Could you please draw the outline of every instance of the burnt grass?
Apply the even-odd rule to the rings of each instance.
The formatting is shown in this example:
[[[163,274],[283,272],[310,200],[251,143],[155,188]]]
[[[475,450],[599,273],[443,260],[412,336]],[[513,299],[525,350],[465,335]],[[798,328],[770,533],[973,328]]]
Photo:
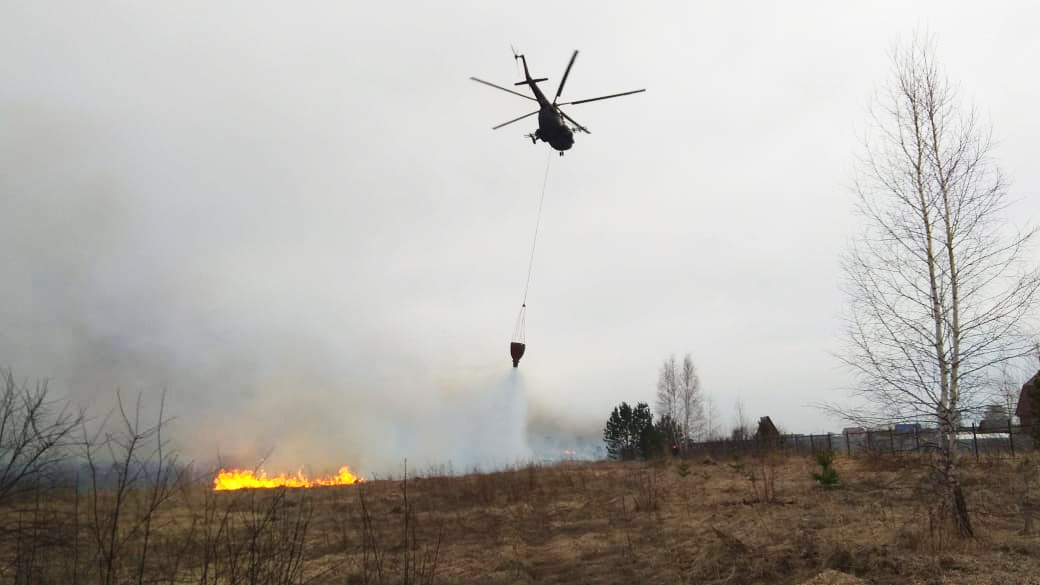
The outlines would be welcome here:
[[[177,484],[157,506],[142,487],[117,502],[111,494],[48,490],[4,504],[0,583],[306,583],[327,584],[396,583],[928,583],[1040,583],[1040,536],[1025,533],[1023,510],[1038,501],[1040,458],[1032,454],[1014,459],[964,459],[963,479],[978,538],[969,541],[956,537],[930,481],[925,460],[903,456],[835,458],[840,484],[826,490],[810,477],[816,462],[810,457],[774,455],[724,461],[670,458],[646,462],[584,463],[524,467],[494,473],[447,476],[424,470],[409,471],[409,479],[373,480],[357,486],[291,490],[253,490],[215,493],[200,484]]]

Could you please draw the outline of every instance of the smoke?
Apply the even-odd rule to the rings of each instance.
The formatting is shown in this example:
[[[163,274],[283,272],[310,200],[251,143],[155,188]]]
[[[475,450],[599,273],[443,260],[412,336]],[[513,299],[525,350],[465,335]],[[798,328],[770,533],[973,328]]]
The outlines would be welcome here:
[[[357,20],[348,9],[336,20],[304,16],[305,11],[250,13],[244,26],[240,10],[220,9],[202,19],[193,11],[127,11],[123,6],[83,9],[70,2],[60,19],[28,3],[0,24],[0,71],[0,264],[0,365],[26,381],[47,379],[53,392],[103,418],[120,392],[128,405],[140,395],[143,420],[154,419],[164,393],[168,436],[186,460],[252,467],[262,460],[270,472],[350,466],[364,474],[396,471],[407,456],[409,464],[487,469],[534,458],[559,458],[560,445],[544,446],[546,407],[529,406],[554,388],[524,381],[522,370],[511,369],[506,349],[533,219],[526,193],[539,184],[544,151],[532,158],[534,173],[518,167],[512,183],[491,168],[499,156],[473,147],[485,126],[458,124],[470,114],[454,86],[464,65],[400,45],[411,33],[373,34],[367,46],[340,26]],[[538,452],[525,441],[528,427],[538,430]]]
[[[490,377],[465,390],[440,401],[434,407],[411,412],[409,419],[395,421],[385,457],[407,458],[411,467],[425,468],[440,472],[453,472],[457,473],[479,470],[486,471],[531,462],[533,454],[527,443],[527,401],[521,376],[514,368],[507,375]]]
[[[557,403],[542,402],[530,405],[527,431],[528,443],[537,460],[546,463],[573,460],[602,460],[606,455],[602,438],[603,420],[597,410],[591,413],[586,409],[564,409]]]
[[[424,303],[404,299],[410,282],[427,277],[431,269],[421,265],[394,266],[399,256],[383,253],[380,265],[364,254],[337,256],[328,249],[349,249],[364,228],[343,235],[323,221],[328,202],[298,197],[291,209],[278,197],[201,204],[188,194],[177,198],[137,190],[113,174],[91,146],[105,141],[106,131],[82,117],[22,107],[3,116],[14,121],[0,135],[0,188],[5,194],[0,211],[0,248],[7,272],[0,282],[0,363],[24,379],[49,379],[52,390],[101,416],[113,407],[117,391],[131,404],[139,394],[146,418],[156,416],[160,394],[165,393],[168,434],[185,457],[205,464],[251,467],[263,460],[269,470],[334,469],[346,463],[364,474],[396,472],[405,458],[414,466],[492,469],[536,459],[557,459],[570,443],[546,444],[545,436],[567,434],[542,408],[529,418],[527,390],[521,370],[511,368],[505,348],[460,348],[445,344],[432,331],[458,326],[458,315],[474,315],[490,292],[475,287],[461,294],[454,289],[428,292]],[[527,443],[529,423],[540,445],[537,454]],[[479,340],[493,337],[486,330],[466,332]],[[475,316],[482,329],[496,324]],[[465,275],[446,274],[455,282],[465,282]]]

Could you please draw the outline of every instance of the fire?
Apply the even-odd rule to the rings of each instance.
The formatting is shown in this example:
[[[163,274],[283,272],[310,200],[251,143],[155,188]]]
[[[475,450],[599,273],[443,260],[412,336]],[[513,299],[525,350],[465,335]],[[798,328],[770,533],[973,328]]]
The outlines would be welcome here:
[[[270,479],[262,469],[255,475],[253,471],[235,470],[227,471],[222,469],[214,479],[214,491],[225,491],[243,489],[288,487],[293,488],[308,488],[324,486],[339,486],[352,485],[363,482],[363,478],[354,475],[347,466],[340,468],[338,473],[335,477],[309,479],[299,470],[295,476],[288,476],[283,473]]]

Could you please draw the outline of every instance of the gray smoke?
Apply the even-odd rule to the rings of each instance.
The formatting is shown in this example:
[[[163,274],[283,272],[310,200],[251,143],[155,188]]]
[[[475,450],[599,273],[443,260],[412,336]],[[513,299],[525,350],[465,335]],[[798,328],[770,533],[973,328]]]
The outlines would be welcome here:
[[[140,393],[147,412],[154,415],[160,393],[166,391],[171,434],[186,456],[205,462],[221,457],[248,466],[269,455],[269,468],[353,466],[361,471],[390,468],[405,457],[462,468],[509,463],[528,456],[522,437],[526,414],[523,391],[514,374],[491,376],[486,372],[510,370],[506,352],[508,324],[501,322],[501,348],[483,352],[495,368],[459,365],[455,352],[414,322],[441,325],[462,315],[466,294],[452,301],[428,283],[429,269],[394,264],[413,254],[409,246],[379,254],[384,263],[374,263],[369,248],[389,245],[395,237],[365,230],[366,218],[354,218],[349,210],[365,204],[363,197],[335,201],[250,187],[263,181],[252,173],[230,194],[197,191],[199,176],[186,169],[159,171],[155,185],[132,187],[118,158],[128,153],[112,144],[114,129],[86,116],[39,107],[2,105],[0,135],[0,247],[5,275],[0,281],[0,363],[25,379],[49,379],[53,390],[100,415],[112,408],[117,389],[129,400]],[[400,293],[424,281],[431,287],[429,304],[400,303]]]

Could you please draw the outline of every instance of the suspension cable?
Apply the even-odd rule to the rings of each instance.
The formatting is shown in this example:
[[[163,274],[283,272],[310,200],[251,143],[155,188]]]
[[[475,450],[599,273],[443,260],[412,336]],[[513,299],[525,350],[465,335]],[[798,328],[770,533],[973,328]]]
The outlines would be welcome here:
[[[546,190],[550,164],[552,159],[552,155],[554,151],[550,149],[546,164],[543,180],[543,184],[536,218],[536,222],[529,260],[529,264],[524,289],[522,303],[514,330],[513,340],[523,344],[526,332],[526,304],[530,283],[536,246],[545,194]]]
[[[540,223],[540,219],[545,195],[550,165],[554,151],[550,148],[546,164],[543,180],[543,184],[536,218],[536,222],[529,261],[529,265],[523,295],[522,307],[525,307],[529,288],[536,246]]]

